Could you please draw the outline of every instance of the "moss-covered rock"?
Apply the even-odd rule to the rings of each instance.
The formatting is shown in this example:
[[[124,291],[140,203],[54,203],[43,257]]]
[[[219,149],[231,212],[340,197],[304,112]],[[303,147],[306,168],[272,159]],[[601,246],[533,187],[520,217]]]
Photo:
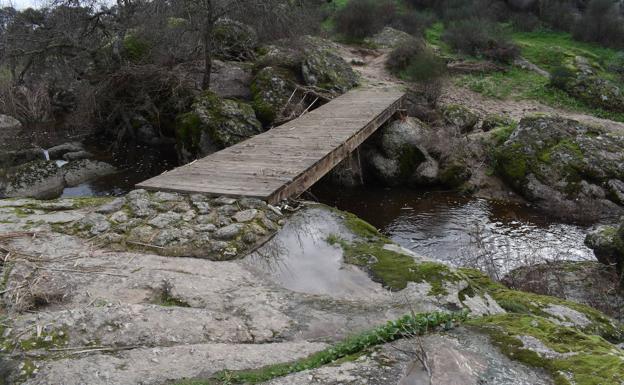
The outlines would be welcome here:
[[[424,136],[424,131],[429,129],[426,124],[415,118],[409,118],[405,120],[398,120],[389,124],[380,131],[376,148],[368,150],[366,157],[372,171],[376,177],[386,184],[391,185],[410,184],[415,182],[417,178],[416,173],[422,163],[431,158],[422,144]],[[435,179],[438,175],[433,175],[431,179]]]
[[[178,152],[181,159],[187,161],[212,153],[220,149],[230,146],[250,137],[263,132],[262,125],[258,120],[251,105],[243,101],[226,99],[222,99],[211,92],[206,92],[194,102],[192,111],[178,116],[176,127],[176,135]]]
[[[7,197],[28,197],[42,199],[47,199],[60,196],[65,186],[62,170],[52,161],[39,160],[24,164],[14,169],[7,175],[3,194]]]
[[[304,59],[301,68],[301,72],[306,85],[311,86],[319,87],[326,90],[342,93],[358,85],[358,76],[349,63],[340,57],[331,47],[330,43],[319,38],[308,37],[307,41],[307,46],[304,50]]]
[[[496,170],[504,180],[527,199],[554,210],[569,207],[571,211],[583,203],[594,202],[596,216],[615,216],[622,210],[616,203],[610,200],[605,188],[611,180],[624,180],[624,136],[612,133],[604,129],[581,123],[577,121],[558,117],[540,116],[524,117],[517,127],[505,142],[497,147],[494,154]]]
[[[615,83],[598,75],[593,67],[586,58],[576,57],[568,60],[555,70],[551,76],[551,85],[562,90],[591,106],[599,107],[609,111],[624,112],[624,91]]]
[[[514,122],[510,117],[504,115],[494,114],[488,114],[483,120],[481,124],[481,128],[484,132],[488,132],[495,129],[500,128],[513,126]]]
[[[624,382],[624,353],[621,349],[598,336],[583,332],[573,327],[569,327],[538,316],[521,314],[505,314],[489,316],[468,322],[485,331],[506,355],[530,366],[543,368],[549,372],[557,385],[567,385],[618,384]]]
[[[624,274],[624,220],[619,227],[611,226],[601,226],[586,236],[585,244],[593,250],[595,255],[599,262],[611,266],[615,266],[620,275]],[[624,281],[621,280],[620,284],[624,284]]]
[[[442,114],[446,122],[456,127],[463,133],[472,131],[479,121],[479,116],[464,106],[455,104],[445,106],[442,110]]]
[[[241,61],[253,59],[255,56],[255,51],[258,45],[258,38],[254,29],[247,25],[237,21],[225,18],[221,18],[215,24],[213,30],[213,39],[215,43],[215,55],[224,60],[236,60]]]
[[[251,89],[253,97],[253,107],[259,119],[266,125],[270,125],[279,117],[280,113],[285,107],[296,86],[293,75],[287,70],[275,67],[266,67],[257,73],[252,82]]]

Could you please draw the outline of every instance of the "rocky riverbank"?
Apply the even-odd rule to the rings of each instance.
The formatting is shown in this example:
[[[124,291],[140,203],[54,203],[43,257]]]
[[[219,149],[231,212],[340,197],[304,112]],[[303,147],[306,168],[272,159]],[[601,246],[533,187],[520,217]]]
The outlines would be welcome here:
[[[56,201],[2,200],[0,246],[6,254],[3,263],[2,371],[10,383],[43,384],[166,384],[194,377],[198,383],[234,383],[252,378],[267,384],[421,383],[431,377],[433,383],[550,384],[553,380],[580,383],[594,377],[608,383],[620,383],[624,353],[616,344],[622,341],[622,327],[589,306],[554,298],[509,290],[473,270],[454,268],[412,253],[388,241],[371,226],[349,214],[319,205],[304,204],[294,214],[284,210],[271,221],[277,225],[266,233],[275,235],[249,256],[245,247],[225,262],[221,256],[203,256],[217,260],[194,258],[157,248],[120,248],[121,242],[102,243],[101,235],[119,233],[118,224],[110,217],[125,215],[158,234],[169,226],[184,231],[175,220],[160,228],[161,220],[199,209],[195,203],[208,203],[211,219],[221,215],[244,226],[240,236],[278,213],[268,206],[214,199],[135,191],[121,200],[65,199]],[[320,287],[333,287],[327,280],[367,282],[352,290],[309,291],[305,286],[293,286],[256,263],[261,258],[278,270],[284,254],[307,261],[319,250],[332,250],[338,257],[334,273],[316,275]],[[135,218],[137,208],[153,210]],[[211,223],[218,231],[232,224]],[[397,322],[368,332],[391,319]],[[198,228],[191,241],[204,234]],[[426,357],[427,371],[418,357]],[[89,220],[96,225],[82,227]]]

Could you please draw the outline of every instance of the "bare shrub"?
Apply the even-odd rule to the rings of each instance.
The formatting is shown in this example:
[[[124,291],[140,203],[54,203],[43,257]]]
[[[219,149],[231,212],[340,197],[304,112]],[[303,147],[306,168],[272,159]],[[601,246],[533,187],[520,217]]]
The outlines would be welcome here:
[[[476,56],[484,56],[490,59],[506,63],[510,62],[519,55],[519,49],[508,37],[503,29],[496,24],[480,19],[470,19],[457,21],[450,24],[444,33],[443,38],[453,48],[465,54]]]
[[[585,12],[575,25],[572,32],[574,37],[579,40],[597,42],[606,46],[619,47],[624,47],[624,19],[617,11],[615,2],[612,0],[591,0]]]
[[[346,6],[339,11],[336,16],[336,31],[349,39],[359,40],[373,35],[378,32],[394,18],[396,11],[394,2],[390,0],[353,0],[348,2]]]
[[[30,86],[23,85],[15,86],[8,82],[4,82],[0,84],[0,112],[14,117],[23,122],[32,124],[49,122],[52,117],[52,108],[46,84],[40,83],[34,84]]]

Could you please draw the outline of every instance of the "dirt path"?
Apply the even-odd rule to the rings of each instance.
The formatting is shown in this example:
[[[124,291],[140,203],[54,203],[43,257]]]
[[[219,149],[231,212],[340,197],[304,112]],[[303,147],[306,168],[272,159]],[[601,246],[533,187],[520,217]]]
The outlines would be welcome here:
[[[489,98],[471,90],[453,84],[452,81],[447,81],[439,101],[441,105],[460,104],[478,113],[483,117],[489,114],[497,114],[508,115],[515,120],[519,120],[528,114],[540,113],[547,114],[553,114],[591,124],[601,125],[611,130],[624,131],[624,123],[618,122],[568,110],[548,106],[539,102],[530,100],[498,99]],[[397,78],[386,69],[385,65],[390,49],[375,50],[348,46],[337,44],[338,52],[344,59],[353,64],[354,68],[362,77],[364,84],[371,86],[385,87],[401,85],[408,86],[409,84]]]
[[[440,103],[444,105],[451,104],[461,104],[477,112],[482,116],[489,114],[501,114],[511,116],[514,120],[518,120],[529,114],[541,113],[546,114],[553,114],[587,123],[600,125],[612,130],[624,131],[624,123],[622,123],[585,114],[548,106],[538,102],[529,100],[497,99],[488,98],[478,93],[465,88],[454,85],[448,82],[440,99]]]

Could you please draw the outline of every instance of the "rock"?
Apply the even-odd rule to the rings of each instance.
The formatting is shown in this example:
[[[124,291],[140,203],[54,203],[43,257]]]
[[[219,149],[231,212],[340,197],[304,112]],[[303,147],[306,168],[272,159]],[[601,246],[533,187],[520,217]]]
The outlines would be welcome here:
[[[109,219],[114,223],[121,224],[126,223],[129,219],[129,217],[127,213],[123,211],[117,211],[111,215]]]
[[[241,224],[233,224],[226,226],[219,229],[214,233],[215,238],[222,240],[231,240],[237,237],[242,233],[244,226]]]
[[[417,184],[426,186],[429,185],[436,185],[439,181],[439,166],[437,161],[429,156],[427,159],[418,166],[412,178]]]
[[[182,215],[172,212],[167,212],[159,214],[148,222],[149,225],[162,229],[169,226],[174,224],[182,219]]]
[[[624,212],[623,208],[618,205],[617,194],[607,194],[604,189],[619,185],[616,181],[624,181],[624,137],[597,126],[592,126],[561,117],[535,116],[523,118],[508,140],[494,151],[497,173],[512,187],[527,199],[538,204],[553,213],[582,217],[587,220],[594,218],[615,218]]]
[[[69,161],[79,160],[83,159],[92,158],[93,154],[87,151],[78,151],[76,152],[71,152],[65,153],[62,157],[64,160]]]
[[[61,167],[66,184],[70,187],[73,187],[92,180],[105,176],[110,175],[117,172],[116,168],[108,163],[86,159],[82,159],[65,164]]]
[[[230,60],[245,61],[255,58],[255,51],[258,45],[258,38],[256,32],[249,26],[234,20],[226,18],[220,18],[213,26],[214,54],[218,57],[225,60]]]
[[[0,169],[5,169],[16,166],[33,161],[38,160],[44,160],[45,158],[43,152],[40,148],[25,148],[27,149],[15,150],[0,150]]]
[[[4,191],[5,197],[28,197],[40,199],[46,199],[58,197],[62,192],[65,186],[62,170],[52,161],[39,160],[27,163],[18,167],[10,172],[6,179],[6,185]]]
[[[252,71],[250,67],[241,63],[231,62],[225,62],[214,59],[212,70],[210,90],[222,98],[232,98],[248,100],[252,97],[250,89],[253,76]]]
[[[369,152],[366,156],[373,172],[375,176],[385,183],[391,185],[406,184],[414,181],[414,174],[421,163],[430,158],[426,150],[422,147],[423,131],[427,129],[426,125],[413,117],[406,120],[398,120],[391,123],[382,129],[379,138],[379,143],[376,149]]]
[[[251,85],[251,89],[253,96],[253,107],[259,119],[266,125],[270,125],[278,118],[280,113],[286,105],[289,99],[296,87],[294,76],[287,70],[274,67],[266,67],[259,71],[254,78]]]
[[[442,108],[442,114],[446,122],[456,127],[463,133],[467,133],[473,130],[479,120],[478,116],[467,108],[461,105],[448,105]]]
[[[237,222],[242,223],[250,222],[256,218],[259,212],[255,209],[247,209],[249,210],[240,211],[234,214],[232,218]]]
[[[599,262],[611,266],[615,266],[619,274],[624,273],[624,219],[619,227],[609,226],[601,226],[589,233],[585,240],[585,244],[594,251],[594,253]]]
[[[92,236],[98,235],[109,230],[111,226],[107,219],[107,217],[101,214],[97,213],[92,213],[87,215],[76,224],[79,229],[88,231]]]
[[[223,148],[230,146],[250,137],[263,132],[262,126],[256,117],[252,106],[242,101],[218,98],[214,93],[207,91],[193,103],[193,111],[179,116],[176,130],[177,148],[181,159],[188,161],[195,158],[205,156]]]
[[[463,158],[455,154],[452,154],[445,159],[440,167],[439,177],[440,182],[445,186],[454,189],[460,187],[471,178],[472,174],[470,169]]]
[[[97,208],[95,212],[103,214],[108,214],[119,211],[123,207],[125,203],[125,199],[123,198],[116,198],[110,202],[103,205]]]
[[[400,45],[407,44],[415,40],[414,36],[402,31],[395,29],[391,27],[386,27],[381,31],[370,38],[365,39],[365,42],[373,45],[380,48],[394,48]]]
[[[259,68],[270,67],[283,68],[292,71],[300,71],[304,56],[302,51],[287,45],[270,45],[261,47],[262,55],[257,61],[256,64]]]
[[[233,205],[237,202],[236,199],[228,197],[222,197],[216,198],[213,203],[219,206],[228,205]]]
[[[19,134],[22,129],[22,125],[20,121],[8,115],[0,114],[0,149],[7,150],[11,150],[11,145],[12,140],[19,136]]]
[[[616,179],[612,179],[607,182],[607,188],[610,199],[614,202],[620,205],[624,206],[624,181]]]
[[[593,307],[620,321],[624,321],[624,314],[621,310],[624,305],[624,291],[619,287],[619,278],[614,267],[591,261],[560,261],[522,267],[509,272],[503,279],[504,284],[517,290],[521,290],[538,294],[552,296]],[[565,319],[570,317],[561,317]]]
[[[481,129],[485,132],[487,132],[497,128],[504,127],[508,127],[514,124],[513,120],[507,116],[495,114],[488,114],[483,120],[481,125]]]
[[[568,60],[565,66],[557,70],[551,74],[551,84],[554,86],[563,90],[572,96],[590,105],[602,108],[611,111],[620,112],[624,112],[624,91],[615,83],[609,80],[600,77],[586,58],[577,56],[572,60]]]
[[[74,152],[80,152],[85,151],[83,143],[78,142],[70,142],[58,145],[48,149],[48,153],[51,159],[62,159],[64,154]]]
[[[144,190],[135,190],[126,195],[126,201],[132,213],[136,216],[142,218],[151,216],[155,213],[149,194]]]
[[[324,89],[343,93],[358,85],[358,76],[351,66],[334,51],[331,47],[331,43],[319,38],[307,38],[308,45],[304,50],[304,59],[301,68],[301,72],[306,85],[318,87]]]

